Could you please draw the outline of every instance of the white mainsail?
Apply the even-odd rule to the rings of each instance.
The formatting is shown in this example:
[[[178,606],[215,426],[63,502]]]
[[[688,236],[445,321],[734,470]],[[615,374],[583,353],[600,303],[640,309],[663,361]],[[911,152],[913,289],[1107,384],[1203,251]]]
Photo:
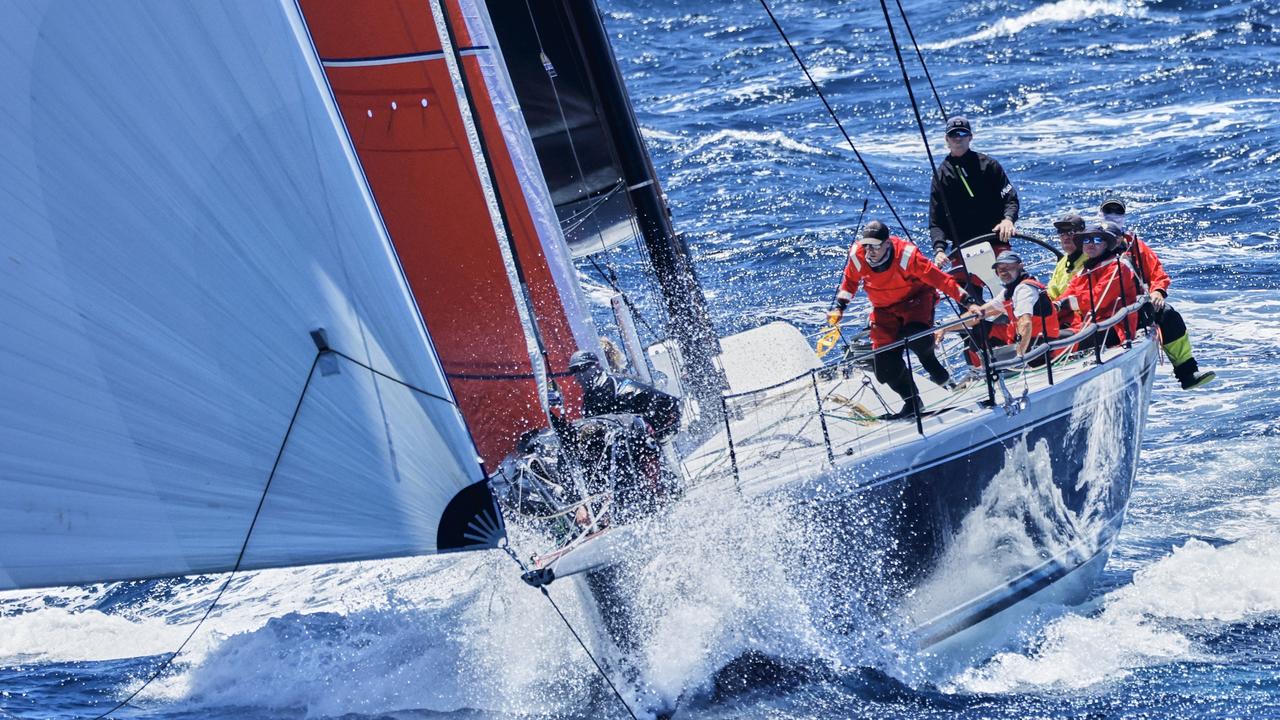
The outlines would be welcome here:
[[[470,440],[377,214],[294,3],[100,3],[0,0],[0,371],[0,590],[232,570],[270,477],[272,481],[240,566],[244,569],[408,555],[495,544],[502,532]],[[320,327],[337,354],[319,354],[310,332]]]

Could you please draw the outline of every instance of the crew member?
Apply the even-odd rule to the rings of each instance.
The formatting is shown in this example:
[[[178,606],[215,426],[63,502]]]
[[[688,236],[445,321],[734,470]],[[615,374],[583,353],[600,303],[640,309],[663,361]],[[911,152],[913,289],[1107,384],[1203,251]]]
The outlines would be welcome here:
[[[578,380],[583,390],[583,414],[587,417],[618,413],[634,414],[644,419],[659,440],[664,440],[675,434],[679,429],[681,413],[679,399],[654,387],[627,377],[616,376],[602,368],[599,356],[594,352],[587,350],[578,350],[571,357],[567,368]]]
[[[1045,285],[1026,273],[1023,262],[1019,255],[1011,251],[1005,251],[998,256],[992,267],[1003,284],[1003,291],[994,300],[983,307],[984,314],[989,314],[992,310],[1009,318],[1015,329],[1015,337],[1017,355],[1025,355],[1030,347],[1058,338],[1059,332],[1059,321],[1057,311],[1047,294]]]
[[[1110,222],[1076,233],[1076,240],[1082,247],[1086,259],[1081,270],[1068,284],[1059,301],[1059,307],[1070,309],[1072,333],[1079,332],[1086,323],[1104,321],[1135,301],[1138,295],[1145,292],[1145,287],[1125,254],[1125,248],[1119,237],[1119,228]],[[1099,341],[1112,346],[1133,338],[1137,329],[1137,318],[1133,315],[1108,330],[1102,339],[1095,335],[1084,344],[1091,346]]]
[[[664,461],[660,442],[673,436],[680,427],[680,407],[678,399],[651,386],[627,377],[617,376],[602,367],[599,356],[593,351],[579,350],[570,357],[568,368],[583,388],[583,418],[567,425],[562,423],[558,428],[570,451],[581,463],[587,488],[593,493],[612,487],[615,499],[610,519],[617,522],[649,514],[677,492],[679,478]],[[575,516],[575,522],[583,526],[590,517],[581,507]]]
[[[1085,221],[1078,213],[1069,212],[1053,223],[1059,238],[1063,255],[1058,261],[1051,275],[1047,288],[1048,296],[1055,301],[1062,296],[1069,282],[1082,269],[1085,259],[1083,251],[1075,236],[1085,230]]]
[[[850,248],[842,282],[834,304],[828,315],[828,323],[834,325],[838,323],[861,283],[871,304],[871,347],[878,349],[912,335],[920,334],[932,327],[939,290],[975,312],[978,305],[964,293],[952,278],[941,270],[912,244],[896,236],[890,236],[887,226],[877,220],[867,224],[860,237]],[[887,415],[886,419],[908,417],[921,409],[917,388],[905,363],[902,350],[892,350],[873,355],[876,380],[888,386],[905,401],[901,411]],[[942,386],[949,381],[949,373],[935,355],[933,333],[925,333],[909,344],[933,382]]]
[[[1171,281],[1156,253],[1134,233],[1126,227],[1126,208],[1124,202],[1116,198],[1109,198],[1103,202],[1100,212],[1105,220],[1116,223],[1123,233],[1122,237],[1131,262],[1140,276],[1148,285],[1155,322],[1160,331],[1162,347],[1183,389],[1191,389],[1211,382],[1217,376],[1213,371],[1201,372],[1193,354],[1185,323],[1181,315],[1166,301]]]
[[[958,245],[972,238],[994,232],[998,236],[991,244],[996,255],[1009,249],[1009,241],[1014,233],[1020,207],[1017,191],[999,162],[989,156],[970,149],[973,133],[970,122],[964,116],[954,116],[947,121],[945,137],[949,152],[934,176],[930,192],[929,231],[937,265],[945,266],[950,245],[952,264],[959,266],[963,264]],[[966,272],[953,271],[972,295],[979,296],[973,290],[978,284],[968,282]]]

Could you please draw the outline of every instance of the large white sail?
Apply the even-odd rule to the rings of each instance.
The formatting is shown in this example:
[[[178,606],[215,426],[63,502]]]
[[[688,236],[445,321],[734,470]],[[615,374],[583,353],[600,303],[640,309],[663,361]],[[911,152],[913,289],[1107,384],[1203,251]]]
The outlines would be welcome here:
[[[0,589],[224,571],[235,567],[252,522],[254,526],[240,568],[254,568],[395,556],[491,545],[502,535],[476,456],[352,152],[293,2],[191,3],[157,0],[131,4],[0,0],[0,387]],[[334,353],[319,353],[311,331],[321,328]]]

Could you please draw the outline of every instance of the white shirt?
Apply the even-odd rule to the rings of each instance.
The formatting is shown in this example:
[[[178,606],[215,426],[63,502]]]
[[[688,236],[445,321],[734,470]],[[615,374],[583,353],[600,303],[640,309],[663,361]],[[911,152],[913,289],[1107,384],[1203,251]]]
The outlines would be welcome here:
[[[1023,282],[1017,285],[1013,294],[1012,301],[1015,319],[1032,314],[1041,290],[1027,283]],[[984,315],[999,314],[1004,314],[1004,297],[1003,288],[996,297],[983,306]]]

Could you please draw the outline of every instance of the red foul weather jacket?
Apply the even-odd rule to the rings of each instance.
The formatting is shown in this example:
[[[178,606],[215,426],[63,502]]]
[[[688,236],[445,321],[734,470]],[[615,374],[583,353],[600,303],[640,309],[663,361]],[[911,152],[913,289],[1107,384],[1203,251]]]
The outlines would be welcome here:
[[[893,247],[893,256],[888,267],[881,271],[873,270],[865,255],[865,246],[855,244],[850,248],[842,282],[837,297],[843,305],[852,299],[861,283],[873,308],[885,308],[905,301],[930,288],[943,292],[960,302],[966,297],[954,279],[941,270],[914,245],[896,236],[891,236],[889,241]]]
[[[1121,252],[1107,256],[1092,268],[1088,261],[1082,271],[1071,280],[1059,301],[1073,310],[1071,326],[1072,333],[1080,331],[1086,323],[1103,321],[1111,317],[1124,307],[1136,300],[1136,295],[1145,291],[1145,287],[1126,255]],[[1133,314],[1114,328],[1121,341],[1134,337],[1137,329],[1137,315]]]
[[[896,340],[902,326],[908,323],[917,322],[931,325],[937,297],[933,290],[940,290],[959,302],[966,296],[953,278],[941,270],[913,244],[893,235],[889,240],[893,248],[893,254],[887,267],[875,271],[865,257],[865,247],[855,243],[850,249],[841,285],[837,295],[837,302],[842,307],[852,299],[861,283],[872,305],[872,341],[875,348]]]
[[[1123,238],[1128,244],[1128,253],[1132,264],[1149,287],[1149,291],[1153,292],[1157,290],[1167,297],[1171,279],[1163,268],[1162,264],[1155,252],[1144,242],[1133,233],[1125,233]]]

